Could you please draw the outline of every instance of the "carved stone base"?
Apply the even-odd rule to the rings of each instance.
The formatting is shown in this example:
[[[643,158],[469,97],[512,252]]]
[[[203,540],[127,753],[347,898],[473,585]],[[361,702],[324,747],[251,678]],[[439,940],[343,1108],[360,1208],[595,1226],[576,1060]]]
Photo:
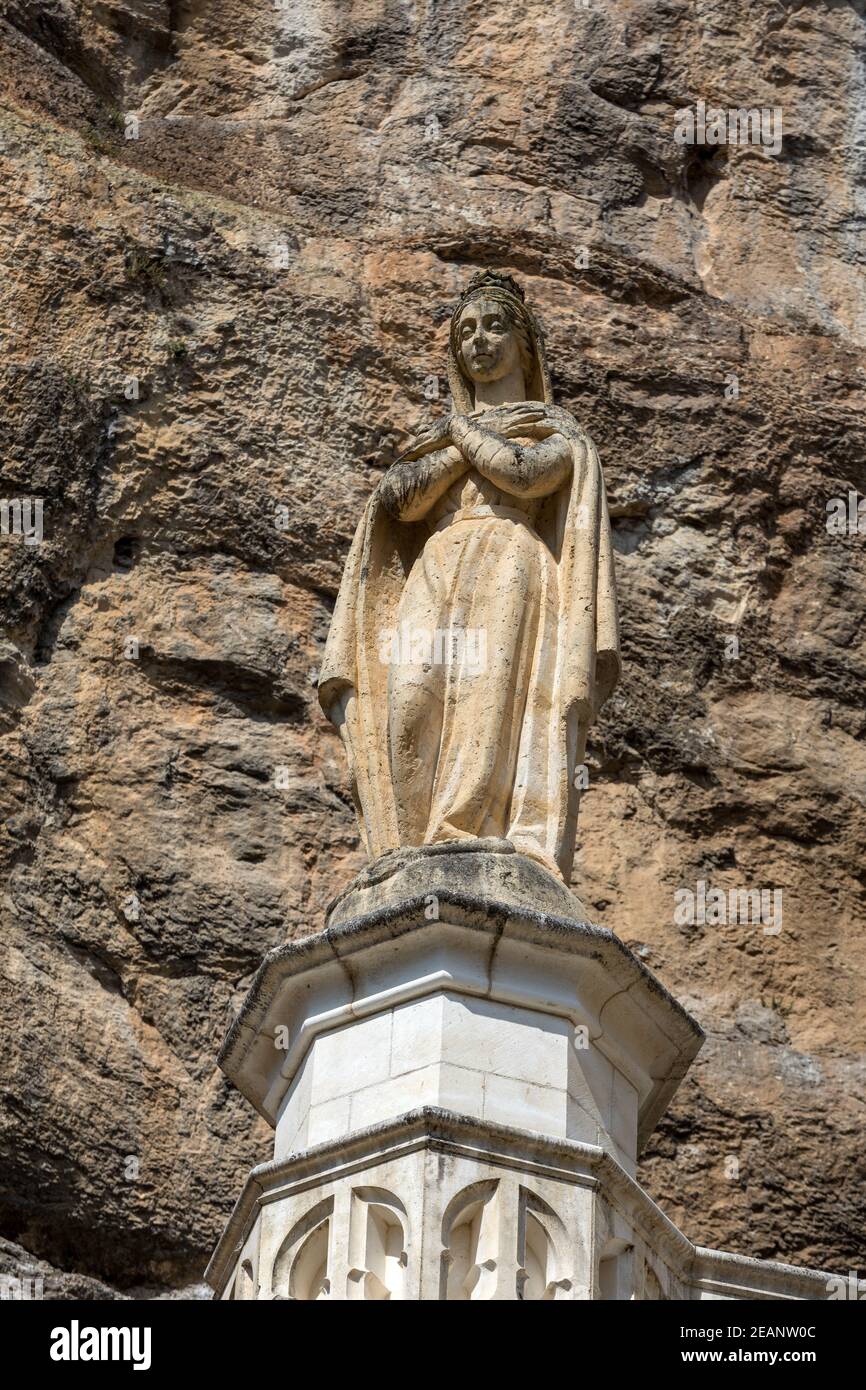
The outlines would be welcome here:
[[[275,1128],[276,1159],[425,1105],[608,1148],[628,1171],[704,1039],[700,1028],[613,933],[595,926],[443,886],[439,892],[381,906],[373,913],[269,953],[219,1057],[224,1072]]]
[[[696,1249],[663,1215],[634,1180],[637,1157],[703,1041],[699,1026],[613,933],[549,908],[576,902],[548,873],[508,847],[404,851],[368,869],[337,904],[327,930],[268,954],[219,1055],[224,1072],[275,1129],[274,1161],[253,1171],[206,1274],[219,1298],[494,1300],[827,1297],[826,1276]],[[371,910],[345,920],[350,905]]]
[[[677,1230],[609,1154],[599,1147],[550,1139],[427,1107],[252,1172],[205,1275],[220,1299],[499,1301],[503,1300],[816,1299],[828,1297],[826,1275],[698,1248]]]
[[[413,898],[463,894],[510,906],[527,907],[584,922],[591,920],[582,903],[566,885],[543,865],[518,851],[509,840],[490,838],[464,840],[390,851],[367,865],[350,885],[329,904],[326,916],[329,928],[382,911]]]

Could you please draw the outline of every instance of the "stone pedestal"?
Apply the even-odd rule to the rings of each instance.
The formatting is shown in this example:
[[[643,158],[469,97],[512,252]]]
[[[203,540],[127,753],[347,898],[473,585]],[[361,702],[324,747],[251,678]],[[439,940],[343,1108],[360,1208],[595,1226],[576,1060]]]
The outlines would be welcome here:
[[[275,1129],[274,1161],[253,1171],[206,1274],[218,1297],[316,1299],[626,1299],[714,1297],[814,1297],[820,1275],[698,1250],[672,1226],[634,1180],[637,1156],[702,1043],[700,1027],[612,933],[561,912],[580,904],[544,870],[498,841],[399,853],[373,866],[333,906],[327,930],[267,956],[219,1056],[224,1072]]]

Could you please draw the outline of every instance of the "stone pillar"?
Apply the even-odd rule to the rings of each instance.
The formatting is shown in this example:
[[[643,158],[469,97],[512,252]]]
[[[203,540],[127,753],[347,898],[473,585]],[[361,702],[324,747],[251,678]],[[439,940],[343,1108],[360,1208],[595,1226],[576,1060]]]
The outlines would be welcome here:
[[[703,1041],[699,1026],[613,933],[585,922],[578,902],[540,866],[498,845],[494,852],[443,847],[400,853],[372,866],[335,905],[326,931],[270,952],[219,1055],[222,1069],[275,1130],[274,1160],[253,1171],[206,1273],[219,1298],[471,1300],[615,1299],[741,1296],[708,1292],[713,1252],[699,1252],[662,1214],[633,1178],[638,1154]],[[725,1288],[736,1287],[737,1273],[727,1269]]]

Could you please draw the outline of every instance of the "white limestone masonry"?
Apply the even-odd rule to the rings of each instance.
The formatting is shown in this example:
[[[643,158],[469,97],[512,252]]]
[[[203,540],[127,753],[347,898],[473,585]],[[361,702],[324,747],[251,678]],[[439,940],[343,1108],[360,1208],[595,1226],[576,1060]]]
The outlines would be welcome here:
[[[386,879],[374,892],[380,907],[268,955],[219,1056],[224,1071],[275,1129],[274,1160],[252,1172],[206,1274],[218,1299],[529,1300],[785,1299],[829,1297],[827,1275],[697,1248],[669,1222],[634,1179],[637,1156],[704,1039],[699,1026],[613,934],[592,925],[466,891],[490,876],[479,859],[463,855],[457,882],[454,861],[446,854],[431,860],[427,871],[456,884],[431,895],[393,902]]]

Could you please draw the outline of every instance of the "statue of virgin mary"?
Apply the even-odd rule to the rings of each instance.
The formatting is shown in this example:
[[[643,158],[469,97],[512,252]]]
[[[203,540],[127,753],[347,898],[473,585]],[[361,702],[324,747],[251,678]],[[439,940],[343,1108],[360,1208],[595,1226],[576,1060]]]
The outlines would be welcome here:
[[[507,274],[489,270],[473,277],[451,318],[447,373],[455,412],[423,433],[381,479],[361,517],[342,578],[319,680],[320,705],[343,736],[361,833],[371,859],[393,849],[494,837],[504,839],[569,884],[574,853],[582,765],[588,728],[617,682],[620,668],[617,613],[610,527],[601,468],[594,443],[573,417],[553,402],[542,334],[518,284]]]

